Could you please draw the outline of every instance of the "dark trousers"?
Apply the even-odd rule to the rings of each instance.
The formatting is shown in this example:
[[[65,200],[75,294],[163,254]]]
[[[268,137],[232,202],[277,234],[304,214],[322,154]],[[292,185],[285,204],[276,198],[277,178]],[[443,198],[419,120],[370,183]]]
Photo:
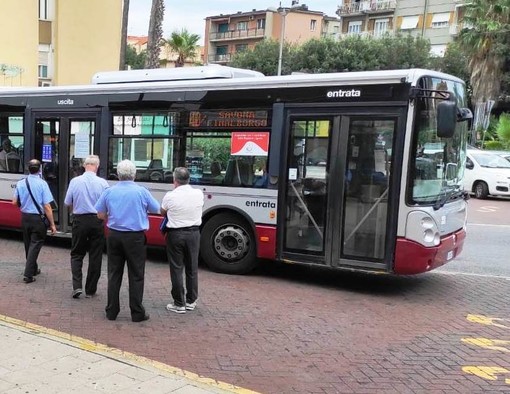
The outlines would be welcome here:
[[[185,306],[185,303],[192,303],[196,301],[198,297],[198,262],[200,238],[200,233],[197,227],[196,229],[177,229],[169,231],[166,238],[166,243],[167,257],[169,262],[172,287],[171,293],[176,306]],[[183,278],[184,272],[186,279],[186,289],[184,289]]]
[[[37,260],[41,249],[45,240],[47,231],[46,227],[38,214],[30,214],[22,213],[22,228],[25,251],[26,261],[24,276],[31,279],[36,273],[38,269],[38,265]]]
[[[127,262],[129,285],[129,303],[131,311],[131,316],[133,320],[141,320],[145,315],[145,310],[142,303],[143,299],[146,252],[146,240],[144,231],[136,232],[121,232],[113,230],[109,230],[107,241],[108,269],[108,291],[106,311],[107,317],[112,320],[116,318],[120,310],[119,292],[121,287],[125,263]]]
[[[71,259],[71,263],[73,290],[82,289],[82,270],[84,258],[88,250],[89,256],[89,262],[85,287],[85,293],[89,295],[95,294],[97,290],[97,286],[101,273],[103,246],[104,248],[104,232],[103,221],[98,218],[95,213],[90,215],[74,215],[73,220],[72,236]]]

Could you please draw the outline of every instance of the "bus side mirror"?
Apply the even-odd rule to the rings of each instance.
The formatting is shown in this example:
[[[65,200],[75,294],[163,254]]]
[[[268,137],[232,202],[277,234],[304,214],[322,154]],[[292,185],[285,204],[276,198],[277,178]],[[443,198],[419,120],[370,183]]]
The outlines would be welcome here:
[[[457,120],[457,106],[455,101],[451,100],[445,100],[437,103],[437,136],[443,138],[451,138],[454,134],[456,126]]]

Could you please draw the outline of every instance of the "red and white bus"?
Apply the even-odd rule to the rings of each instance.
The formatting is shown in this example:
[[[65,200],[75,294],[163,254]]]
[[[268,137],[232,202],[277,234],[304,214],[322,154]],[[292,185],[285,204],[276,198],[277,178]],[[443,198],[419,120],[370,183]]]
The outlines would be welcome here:
[[[172,168],[185,165],[191,169],[193,186],[202,189],[206,197],[202,227],[201,258],[212,270],[228,273],[246,273],[262,258],[287,262],[384,273],[411,274],[425,272],[446,263],[460,253],[465,238],[466,206],[462,185],[466,157],[468,108],[464,82],[453,76],[421,69],[265,77],[260,73],[226,67],[207,66],[185,69],[97,73],[91,86],[66,86],[42,88],[8,88],[0,90],[0,140],[10,139],[12,150],[0,154],[5,163],[0,174],[0,227],[20,229],[20,211],[10,203],[16,182],[26,174],[25,163],[33,157],[43,161],[42,176],[49,184],[55,200],[54,212],[59,236],[70,236],[72,216],[63,201],[70,179],[83,171],[81,163],[88,154],[99,154],[102,163],[98,174],[115,184],[117,162],[131,158],[137,165],[137,182],[148,188],[159,201],[172,186]],[[160,217],[152,215],[147,236],[150,245],[164,245],[159,229]]]

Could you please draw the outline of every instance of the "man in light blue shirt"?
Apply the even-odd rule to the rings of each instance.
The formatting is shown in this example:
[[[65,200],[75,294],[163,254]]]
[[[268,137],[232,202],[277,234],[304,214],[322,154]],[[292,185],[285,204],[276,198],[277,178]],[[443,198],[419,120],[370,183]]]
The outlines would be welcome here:
[[[21,221],[26,258],[26,262],[23,281],[28,284],[36,281],[35,276],[41,272],[38,266],[37,260],[47,234],[47,228],[41,216],[45,215],[49,223],[51,233],[55,235],[56,231],[52,209],[50,203],[54,200],[48,185],[39,175],[41,167],[40,161],[34,159],[29,161],[28,165],[29,173],[28,177],[21,180],[17,183],[12,202],[13,205],[19,205],[22,213]]]
[[[73,215],[72,232],[71,264],[73,292],[71,297],[79,298],[82,293],[82,274],[83,260],[88,250],[89,256],[89,262],[84,294],[88,297],[95,295],[101,272],[102,260],[102,254],[104,243],[104,226],[103,221],[97,217],[97,211],[94,206],[101,195],[109,186],[105,180],[96,175],[100,162],[97,155],[89,155],[84,162],[85,171],[82,175],[72,178],[65,197],[65,204],[71,207]]]
[[[129,296],[132,322],[141,322],[149,319],[142,302],[143,298],[146,252],[146,243],[145,232],[149,227],[148,213],[159,213],[160,205],[147,189],[138,185],[134,181],[136,174],[136,168],[133,162],[125,159],[117,164],[117,172],[120,182],[104,191],[95,206],[99,218],[108,219],[107,226],[109,230],[107,240],[108,268],[108,297],[106,309],[106,317],[110,320],[115,320],[120,310],[119,294],[123,276],[124,266],[127,261],[129,285]]]

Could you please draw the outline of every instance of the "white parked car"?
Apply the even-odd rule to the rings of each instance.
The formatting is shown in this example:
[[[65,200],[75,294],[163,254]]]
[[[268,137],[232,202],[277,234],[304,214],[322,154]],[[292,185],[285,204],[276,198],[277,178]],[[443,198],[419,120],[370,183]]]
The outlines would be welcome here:
[[[500,155],[490,151],[478,150],[467,150],[466,166],[464,180],[464,190],[474,194],[476,198],[485,199],[488,195],[497,196],[510,196],[510,162]]]

